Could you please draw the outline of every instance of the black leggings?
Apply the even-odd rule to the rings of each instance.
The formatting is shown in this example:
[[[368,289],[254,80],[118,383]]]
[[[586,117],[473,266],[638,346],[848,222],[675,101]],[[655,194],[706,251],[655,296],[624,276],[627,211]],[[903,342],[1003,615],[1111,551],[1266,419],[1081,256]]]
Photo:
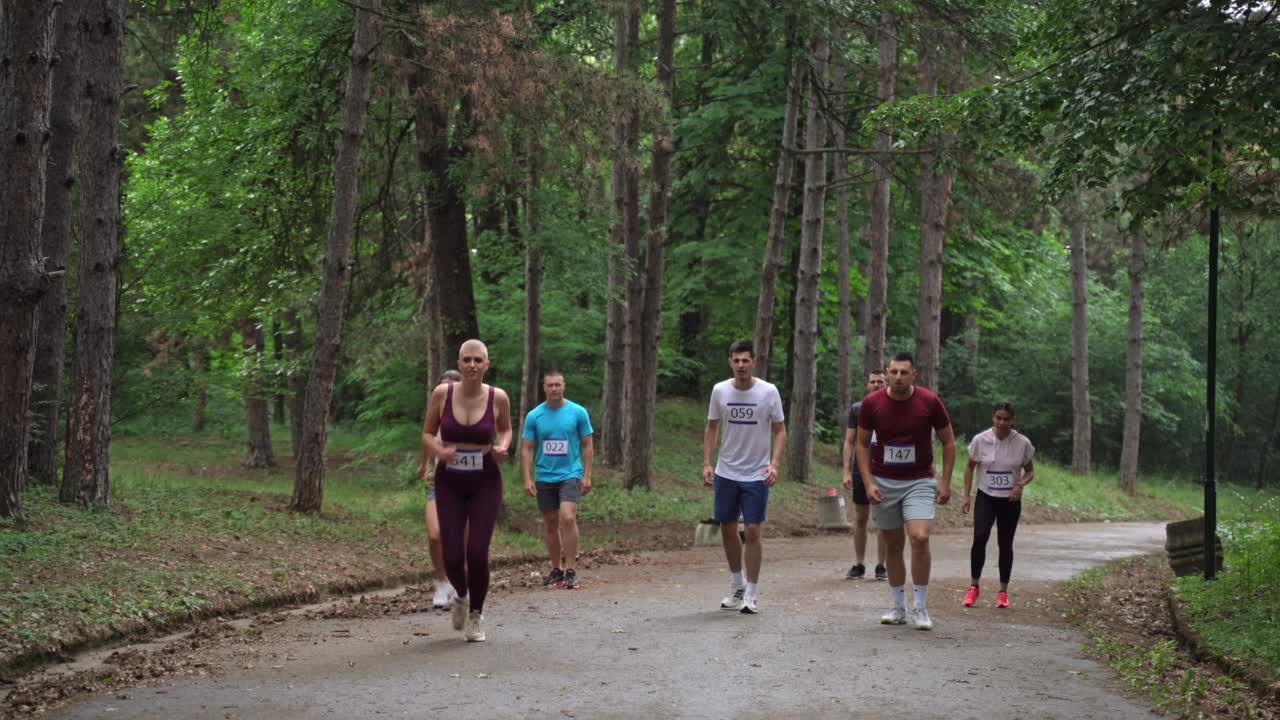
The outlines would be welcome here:
[[[997,526],[997,537],[999,552],[998,558],[1000,581],[1004,585],[1009,582],[1014,558],[1013,541],[1021,511],[1021,501],[1012,502],[1007,498],[992,497],[979,490],[975,501],[974,514],[974,539],[971,551],[971,577],[976,580],[980,578],[985,562],[986,548],[993,523]]]
[[[461,595],[469,595],[469,605],[472,610],[482,611],[490,583],[489,560],[490,544],[498,516],[502,498],[502,479],[499,467],[490,455],[486,454],[482,472],[456,472],[445,469],[438,473],[436,481],[436,499],[445,569],[448,579]]]

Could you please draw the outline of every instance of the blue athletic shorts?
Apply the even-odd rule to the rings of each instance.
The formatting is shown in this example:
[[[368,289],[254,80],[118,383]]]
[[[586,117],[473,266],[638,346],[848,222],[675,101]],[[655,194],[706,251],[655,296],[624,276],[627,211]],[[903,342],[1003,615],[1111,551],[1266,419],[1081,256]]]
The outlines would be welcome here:
[[[715,475],[714,480],[714,505],[713,518],[719,523],[736,522],[740,515],[746,524],[759,524],[765,521],[769,490],[767,483],[763,481],[741,482]]]

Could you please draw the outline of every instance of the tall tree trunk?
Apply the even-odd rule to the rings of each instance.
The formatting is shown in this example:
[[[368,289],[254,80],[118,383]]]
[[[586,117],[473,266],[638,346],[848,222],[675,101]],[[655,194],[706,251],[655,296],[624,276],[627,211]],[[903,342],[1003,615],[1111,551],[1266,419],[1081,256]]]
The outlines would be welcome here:
[[[1071,240],[1072,306],[1072,385],[1073,431],[1072,471],[1077,474],[1086,474],[1090,471],[1091,455],[1091,413],[1089,387],[1088,328],[1088,315],[1087,226],[1080,200],[1076,198],[1069,221]]]
[[[675,148],[671,125],[665,123],[654,138],[651,163],[652,181],[650,189],[642,300],[635,334],[631,340],[639,346],[635,364],[629,368],[629,418],[627,427],[623,479],[626,489],[650,486],[653,430],[657,387],[657,364],[661,325],[661,300],[663,285],[668,202],[671,182],[671,163]],[[656,76],[669,106],[673,101],[676,0],[660,0],[657,9],[658,38]]]
[[[794,331],[794,372],[789,417],[793,428],[811,428],[815,416],[819,283],[822,261],[822,249],[826,186],[826,155],[818,151],[826,140],[826,110],[823,105],[828,57],[828,42],[824,36],[818,34],[811,43],[812,71],[806,121],[806,147],[810,152],[805,161],[804,204],[800,259],[796,280],[796,321]],[[787,445],[789,460],[789,479],[806,483],[810,476],[812,433],[801,431],[793,434]]]
[[[307,384],[307,374],[304,367],[305,337],[301,318],[296,308],[289,308],[286,312],[286,320],[288,328],[285,338],[289,370],[287,378],[289,393],[288,409],[291,447],[291,454],[296,466],[302,444],[303,424],[305,413],[305,403]]]
[[[757,377],[767,379],[770,373],[774,328],[776,289],[782,250],[786,235],[786,221],[789,209],[790,193],[794,166],[795,148],[799,109],[802,99],[807,60],[793,51],[789,71],[781,141],[775,178],[765,252],[761,268],[760,285],[753,342],[756,356],[755,372]]]
[[[948,170],[940,170],[938,160],[932,151],[921,154],[921,168],[919,298],[917,309],[917,325],[915,365],[918,371],[917,383],[937,392],[940,360],[940,339],[943,253],[947,214],[952,186],[952,173]],[[937,47],[932,40],[925,40],[920,52],[919,69],[921,94],[936,96],[938,91],[941,58]]]
[[[271,324],[272,334],[272,351],[274,360],[277,367],[283,366],[284,360],[282,329],[279,314],[273,315]],[[272,419],[274,423],[282,425],[285,421],[285,392],[277,382],[273,382],[272,403]]]
[[[52,93],[49,112],[50,138],[46,170],[42,240],[42,252],[49,279],[48,291],[40,301],[37,312],[36,348],[31,406],[36,419],[29,449],[29,475],[34,483],[54,486],[57,482],[57,449],[59,437],[59,415],[65,358],[67,298],[66,270],[71,221],[72,189],[74,185],[74,155],[79,123],[79,104],[75,95],[80,53],[78,30],[81,0],[64,0],[56,11],[55,40],[55,62],[52,72]]]
[[[43,0],[9,4],[0,16],[0,169],[0,281],[0,375],[0,518],[20,515],[19,493],[27,480],[28,416],[35,349],[36,309],[48,287],[41,251],[41,225],[44,201],[49,126],[50,68],[53,46],[52,20],[56,3]]]
[[[353,234],[360,168],[361,147],[367,121],[371,74],[378,37],[378,20],[383,0],[368,0],[355,11],[353,44],[344,104],[342,132],[337,144],[334,192],[315,335],[312,365],[306,391],[301,443],[297,456],[294,487],[290,509],[297,512],[318,513],[322,505],[328,418],[340,347],[343,314],[350,271],[349,252]]]
[[[538,140],[532,138],[527,149],[527,166],[526,189],[524,206],[526,250],[524,276],[524,333],[520,411],[518,420],[522,432],[524,420],[537,403],[539,395],[540,365],[541,283],[542,276],[540,242],[539,194],[541,178],[541,153]]]
[[[451,359],[447,355],[440,311],[440,284],[435,256],[436,246],[432,238],[428,204],[424,203],[422,207],[422,247],[420,272],[423,278],[421,286],[422,290],[421,304],[419,310],[424,322],[427,345],[426,349],[428,397],[436,381],[443,372],[456,364],[456,357]]]
[[[884,369],[887,317],[888,257],[891,213],[890,194],[892,175],[892,133],[887,127],[876,130],[874,142],[873,169],[873,183],[871,191],[867,270],[868,292],[865,307],[865,350],[862,374]],[[881,104],[892,102],[896,94],[897,48],[896,20],[891,13],[883,13],[880,19],[877,31],[878,44],[877,97]]]
[[[1126,406],[1123,424],[1123,435],[1120,468],[1120,487],[1131,495],[1136,493],[1138,473],[1140,430],[1142,417],[1144,279],[1146,269],[1145,234],[1139,230],[1132,233],[1128,273],[1130,282],[1126,371]]]
[[[263,362],[265,351],[264,334],[256,319],[251,318],[241,322],[244,386],[244,402],[246,417],[246,452],[242,465],[247,468],[268,468],[275,466],[274,453],[271,440],[267,394],[263,381]]]
[[[203,338],[192,345],[191,358],[195,399],[193,414],[192,432],[200,433],[205,430],[207,423],[208,387],[209,351]]]
[[[70,386],[70,433],[76,440],[68,443],[64,474],[70,479],[63,484],[78,488],[75,501],[84,506],[107,506],[109,498],[109,463],[112,380],[117,301],[117,271],[120,253],[120,177],[124,152],[117,141],[123,83],[123,53],[125,22],[125,0],[92,0],[84,5],[81,26],[83,97],[82,115],[80,221],[81,239],[78,260],[78,283],[76,325],[76,374]]]
[[[605,359],[600,440],[601,461],[608,467],[622,467],[624,451],[626,367],[628,352],[628,302],[630,298],[630,274],[634,269],[627,266],[632,244],[637,243],[638,199],[638,171],[635,166],[635,155],[638,142],[638,111],[633,105],[618,109],[614,130],[614,153],[611,177],[611,190],[614,218],[610,239]],[[638,57],[639,0],[626,0],[619,4],[614,20],[614,71],[619,77],[633,76]]]
[[[839,417],[852,402],[850,355],[852,336],[850,273],[848,159],[844,152],[846,146],[844,101],[846,64],[843,48],[844,31],[832,56],[830,86],[830,95],[834,106],[832,114],[835,119],[831,127],[835,153],[833,181],[836,187],[836,201],[837,289],[838,301],[837,324],[837,403],[834,416]]]
[[[1255,477],[1255,489],[1262,490],[1266,485],[1266,481],[1272,458],[1278,453],[1274,443],[1263,448],[1262,459]],[[1275,395],[1271,419],[1272,430],[1270,434],[1272,438],[1280,437],[1280,390]]]

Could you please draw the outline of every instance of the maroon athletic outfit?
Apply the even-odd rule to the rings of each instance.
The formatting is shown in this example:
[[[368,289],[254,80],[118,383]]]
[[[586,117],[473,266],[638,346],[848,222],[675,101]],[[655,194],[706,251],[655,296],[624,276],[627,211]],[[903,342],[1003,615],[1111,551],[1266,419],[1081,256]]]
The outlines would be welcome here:
[[[503,486],[500,468],[490,452],[485,453],[474,469],[466,469],[467,463],[457,463],[456,467],[441,465],[436,474],[436,498],[445,568],[450,583],[461,592],[468,595],[471,609],[482,612],[490,581],[489,562],[490,545],[499,512]],[[494,388],[490,385],[485,413],[477,423],[465,425],[457,420],[453,411],[452,400],[455,384],[449,384],[440,422],[440,440],[446,444],[466,443],[479,445],[492,443],[496,426],[494,407]],[[469,523],[469,537],[466,529]]]

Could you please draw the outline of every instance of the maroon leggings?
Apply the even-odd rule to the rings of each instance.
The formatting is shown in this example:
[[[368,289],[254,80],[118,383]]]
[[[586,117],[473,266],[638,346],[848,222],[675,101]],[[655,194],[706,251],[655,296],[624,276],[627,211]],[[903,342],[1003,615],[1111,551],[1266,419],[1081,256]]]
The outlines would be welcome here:
[[[458,472],[443,468],[438,472],[436,480],[436,500],[445,570],[450,583],[463,595],[468,595],[470,609],[482,611],[490,583],[489,556],[491,541],[499,513],[502,496],[502,478],[500,469],[490,454],[485,454],[483,471],[475,472]]]

